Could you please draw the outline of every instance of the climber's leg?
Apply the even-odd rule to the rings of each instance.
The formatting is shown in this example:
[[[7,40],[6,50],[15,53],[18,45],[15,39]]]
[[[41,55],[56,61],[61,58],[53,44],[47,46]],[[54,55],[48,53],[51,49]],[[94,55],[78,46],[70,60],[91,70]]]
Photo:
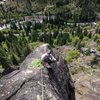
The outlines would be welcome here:
[[[51,68],[47,68],[49,73],[52,74],[53,74],[53,69]]]

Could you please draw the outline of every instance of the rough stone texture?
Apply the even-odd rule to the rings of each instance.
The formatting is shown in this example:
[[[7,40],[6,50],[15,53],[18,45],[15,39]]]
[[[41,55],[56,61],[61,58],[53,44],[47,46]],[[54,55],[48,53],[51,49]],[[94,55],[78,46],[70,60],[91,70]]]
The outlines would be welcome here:
[[[74,85],[72,81],[71,77],[69,73],[69,69],[68,69],[66,61],[62,58],[59,58],[59,60],[56,64],[56,62],[52,63],[52,69],[51,71],[44,68],[40,69],[33,68],[31,69],[28,68],[29,64],[35,59],[40,58],[41,54],[43,54],[43,51],[44,53],[46,49],[51,49],[49,45],[46,44],[41,46],[35,50],[28,56],[26,58],[20,66],[20,70],[17,70],[5,76],[0,79],[0,100],[75,100]]]
[[[97,52],[92,55],[92,54],[88,56],[85,55],[81,53],[79,57],[79,58],[76,59],[72,61],[69,65],[70,71],[72,75],[72,77],[75,83],[75,96],[76,100],[100,100],[100,67],[99,69],[100,65],[100,53],[98,50]],[[69,50],[71,50],[68,46],[64,46],[62,47],[54,48],[55,53],[53,54],[58,54],[60,52],[62,56],[63,53],[63,56],[66,56],[66,52]],[[96,57],[97,61],[98,59],[98,63],[95,63],[92,68],[91,61],[91,59],[93,56]],[[94,66],[96,68],[93,68]]]
[[[90,74],[86,74],[82,73],[78,74],[75,84],[76,95],[76,99],[79,100],[100,100],[100,76],[99,78],[100,74],[100,71],[98,70],[97,69],[96,74],[99,76],[93,75],[96,73]]]

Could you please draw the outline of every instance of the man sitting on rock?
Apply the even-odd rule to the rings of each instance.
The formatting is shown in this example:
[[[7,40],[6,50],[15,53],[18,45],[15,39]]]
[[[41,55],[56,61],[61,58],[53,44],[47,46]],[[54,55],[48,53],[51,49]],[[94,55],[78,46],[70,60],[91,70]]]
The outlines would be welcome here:
[[[44,67],[48,68],[47,69],[51,68],[51,63],[55,62],[56,60],[53,55],[52,55],[50,50],[47,50],[41,57],[41,61]]]

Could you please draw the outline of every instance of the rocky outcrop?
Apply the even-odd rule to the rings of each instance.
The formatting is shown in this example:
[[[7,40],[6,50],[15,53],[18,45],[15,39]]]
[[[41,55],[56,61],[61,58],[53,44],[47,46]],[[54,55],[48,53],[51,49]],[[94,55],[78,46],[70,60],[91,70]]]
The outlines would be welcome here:
[[[35,50],[28,56],[26,57],[25,62],[24,60],[20,66],[20,70],[13,71],[13,72],[7,75],[3,76],[0,80],[0,100],[75,100],[74,86],[73,82],[69,73],[69,70],[66,61],[61,57],[58,58],[60,59],[56,62],[52,63],[52,70],[48,70],[44,68],[39,69],[35,68],[36,67],[30,69],[29,66],[30,62],[38,58],[39,59],[40,57],[46,49],[51,49],[49,45],[47,44],[46,44],[39,47]]]

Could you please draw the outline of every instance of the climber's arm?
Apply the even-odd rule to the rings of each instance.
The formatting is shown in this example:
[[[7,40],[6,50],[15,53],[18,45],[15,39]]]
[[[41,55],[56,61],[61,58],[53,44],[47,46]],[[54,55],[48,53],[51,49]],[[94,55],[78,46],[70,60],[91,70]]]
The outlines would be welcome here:
[[[54,57],[51,53],[50,55],[50,60],[52,61],[56,61],[56,57],[55,59]]]

